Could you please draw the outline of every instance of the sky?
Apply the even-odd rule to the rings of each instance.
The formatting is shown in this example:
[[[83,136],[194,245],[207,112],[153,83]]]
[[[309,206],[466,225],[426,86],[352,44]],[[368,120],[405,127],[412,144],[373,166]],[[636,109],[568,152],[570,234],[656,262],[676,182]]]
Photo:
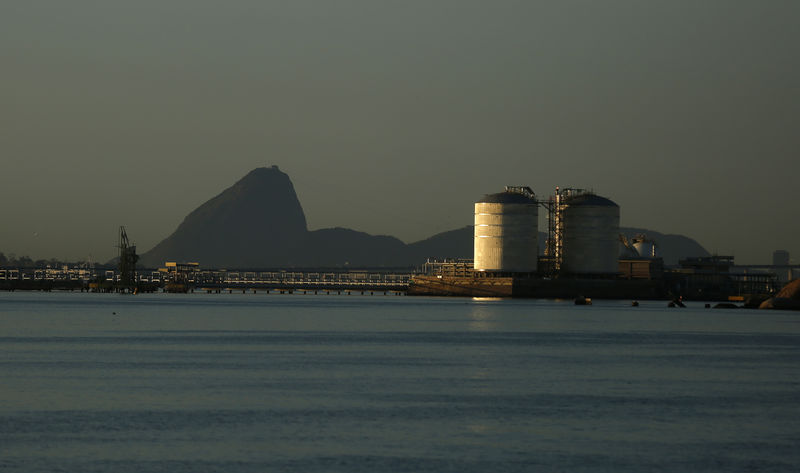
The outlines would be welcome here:
[[[0,9],[0,250],[7,255],[103,261],[113,257],[120,224],[144,252],[172,233],[188,213],[257,167],[277,165],[291,177],[311,229],[339,226],[413,241],[473,223],[473,202],[508,185],[528,185],[543,199],[557,186],[589,188],[621,205],[621,224],[693,237],[711,252],[735,256],[738,263],[769,264],[774,249],[787,249],[800,264],[800,132],[799,1],[691,0],[687,1],[377,0],[136,0],[6,0]]]

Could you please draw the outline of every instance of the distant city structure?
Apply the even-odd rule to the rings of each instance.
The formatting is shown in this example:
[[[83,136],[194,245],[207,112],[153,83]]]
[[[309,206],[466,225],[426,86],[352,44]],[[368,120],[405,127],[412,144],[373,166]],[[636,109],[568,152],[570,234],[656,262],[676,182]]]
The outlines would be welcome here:
[[[785,250],[774,250],[773,255],[772,264],[775,266],[788,266],[790,263],[790,253]]]
[[[794,279],[796,273],[800,273],[790,267],[790,253],[785,250],[775,250],[773,253],[772,264],[779,280],[784,283]]]
[[[197,262],[165,262],[165,267],[159,268],[159,272],[163,273],[170,279],[174,281],[177,280],[186,280],[196,273],[200,272],[200,264]]]

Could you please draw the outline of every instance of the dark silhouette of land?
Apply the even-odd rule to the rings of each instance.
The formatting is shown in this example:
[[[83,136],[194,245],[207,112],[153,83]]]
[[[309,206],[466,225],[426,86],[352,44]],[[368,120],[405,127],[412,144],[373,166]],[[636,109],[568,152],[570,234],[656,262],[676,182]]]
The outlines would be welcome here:
[[[289,176],[274,167],[254,169],[232,186],[191,212],[171,235],[140,257],[140,266],[157,267],[168,261],[198,261],[204,267],[222,268],[361,267],[408,267],[420,265],[429,257],[442,258],[471,258],[473,254],[473,228],[468,226],[439,234],[408,245],[393,236],[375,235],[344,228],[332,228],[309,231],[304,213]],[[666,264],[675,264],[680,257],[709,255],[706,251],[692,239],[678,235],[667,235],[644,229],[622,228],[622,232],[629,236],[642,232],[658,242]],[[540,233],[540,248],[544,248],[544,233]]]
[[[391,236],[376,236],[344,228],[336,228],[308,231],[305,216],[289,177],[276,167],[254,169],[236,183],[189,214],[175,232],[141,257],[141,264],[150,267],[161,265],[166,261],[199,261],[203,267],[230,268],[318,267],[347,266],[411,266],[415,262],[408,257],[406,244]]]

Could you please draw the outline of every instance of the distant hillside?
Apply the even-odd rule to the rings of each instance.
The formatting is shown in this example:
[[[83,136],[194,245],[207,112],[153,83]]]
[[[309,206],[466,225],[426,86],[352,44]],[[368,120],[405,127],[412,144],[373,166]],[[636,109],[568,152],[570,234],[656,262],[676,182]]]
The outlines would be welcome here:
[[[400,267],[413,265],[405,255],[406,251],[406,245],[398,239],[390,236],[375,236],[365,233],[343,228],[314,230],[306,235],[306,243],[301,260],[306,267]]]
[[[232,186],[191,212],[170,236],[140,257],[140,265],[147,267],[159,267],[166,261],[197,261],[205,268],[233,268],[386,267],[409,267],[421,265],[427,258],[473,258],[473,226],[468,226],[439,234],[408,245],[394,237],[381,235],[377,236],[345,228],[333,228],[308,231],[304,213],[288,175],[274,167],[254,169]],[[678,235],[666,235],[645,229],[623,228],[622,232],[629,236],[643,232],[657,241],[667,264],[676,264],[679,257],[708,255],[704,248],[689,238]],[[545,233],[539,233],[540,253],[544,247]]]
[[[469,225],[458,229],[437,234],[429,238],[408,245],[408,258],[413,261],[423,262],[428,258],[440,259],[451,258],[455,259],[460,258],[473,258],[473,226]]]

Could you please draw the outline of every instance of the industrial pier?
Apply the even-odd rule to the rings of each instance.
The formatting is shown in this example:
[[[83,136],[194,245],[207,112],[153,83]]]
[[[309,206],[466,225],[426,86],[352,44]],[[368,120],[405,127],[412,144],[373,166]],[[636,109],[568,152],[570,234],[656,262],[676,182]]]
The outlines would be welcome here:
[[[745,301],[749,298],[764,299],[776,290],[775,274],[758,273],[741,276],[730,273],[733,257],[689,258],[681,262],[682,269],[666,270],[658,253],[657,244],[642,234],[631,241],[619,233],[620,207],[609,199],[583,189],[556,187],[554,195],[539,201],[532,190],[525,186],[507,186],[503,192],[486,195],[474,204],[474,259],[458,261],[427,261],[422,274],[413,276],[408,287],[408,295],[495,297],[633,299],[665,299],[679,297],[710,300],[728,300]],[[538,220],[540,207],[547,213],[547,237],[543,254],[539,255]]]

